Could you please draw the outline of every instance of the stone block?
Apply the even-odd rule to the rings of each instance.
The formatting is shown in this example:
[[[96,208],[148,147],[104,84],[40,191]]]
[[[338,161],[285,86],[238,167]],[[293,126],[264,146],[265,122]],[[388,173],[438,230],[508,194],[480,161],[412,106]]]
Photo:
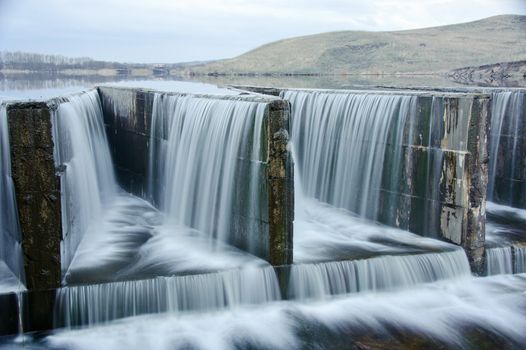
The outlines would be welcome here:
[[[60,246],[62,231],[61,221],[60,180],[56,173],[53,155],[53,146],[51,113],[46,103],[36,103],[29,102],[8,105],[7,109],[10,137],[12,141],[11,148],[12,174],[16,195],[22,238],[21,242],[24,255],[24,265],[26,280],[26,285],[29,290],[53,288],[60,286],[61,280],[61,269]]]

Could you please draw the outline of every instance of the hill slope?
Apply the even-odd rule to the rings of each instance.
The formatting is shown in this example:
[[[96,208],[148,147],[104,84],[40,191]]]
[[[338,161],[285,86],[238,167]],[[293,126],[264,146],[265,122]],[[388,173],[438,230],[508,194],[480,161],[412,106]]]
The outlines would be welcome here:
[[[282,40],[265,45],[235,58],[189,68],[192,72],[201,73],[213,72],[226,73],[331,73],[335,74],[348,73],[354,74],[365,73],[407,73],[446,72],[456,68],[522,60],[526,60],[526,16],[510,15],[501,15],[473,22],[438,27],[404,31],[382,32],[347,31],[326,33]]]

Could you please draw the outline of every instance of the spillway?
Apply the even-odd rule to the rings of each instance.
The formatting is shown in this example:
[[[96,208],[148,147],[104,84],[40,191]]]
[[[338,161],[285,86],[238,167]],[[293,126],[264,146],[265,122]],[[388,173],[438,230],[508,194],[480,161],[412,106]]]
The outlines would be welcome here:
[[[398,186],[400,169],[395,168],[401,164],[403,135],[405,123],[410,121],[416,110],[416,98],[412,96],[382,95],[290,91],[286,91],[281,95],[292,103],[293,108],[292,125],[292,139],[304,194],[341,208],[345,208],[363,217],[376,220],[379,208],[379,190],[383,180],[394,186]],[[390,165],[394,168],[386,170],[390,175],[389,179],[384,178],[384,168]]]
[[[97,91],[93,90],[82,94],[72,96],[59,105],[54,115],[53,125],[55,148],[55,161],[58,168],[62,169],[61,180],[63,229],[62,263],[64,271],[68,268],[80,243],[89,227],[102,216],[104,204],[108,203],[115,196],[117,189],[103,121],[100,101]]]
[[[220,348],[289,349],[331,346],[343,348],[395,343],[404,348],[414,343],[444,348],[501,345],[512,348],[524,343],[524,280],[525,252],[520,244],[512,248],[494,247],[487,250],[487,277],[472,277],[469,258],[461,247],[437,239],[442,212],[437,202],[458,209],[472,198],[457,196],[467,176],[468,132],[463,118],[479,107],[467,98],[425,95],[425,104],[419,94],[285,90],[281,97],[291,102],[290,130],[286,103],[277,99],[244,96],[222,97],[104,88],[52,101],[56,172],[60,174],[63,227],[62,257],[63,285],[55,290],[54,327],[63,328],[29,340],[35,345],[54,349],[99,348]],[[295,156],[294,264],[269,264],[268,246],[283,244],[268,239],[276,197],[286,206],[288,190],[282,186],[273,198],[273,181],[291,176],[289,151]],[[397,198],[413,198],[411,218],[419,220],[419,235],[413,234],[400,220],[407,214]],[[277,130],[272,119],[276,100],[283,109]],[[451,173],[460,174],[448,184],[441,182]],[[30,306],[32,293],[21,297]],[[279,148],[272,148],[275,140],[282,142]],[[272,161],[285,166],[273,168]]]
[[[524,201],[526,188],[524,185],[526,168],[523,157],[524,147],[524,136],[525,126],[524,119],[526,107],[524,91],[516,90],[514,91],[497,91],[492,94],[493,101],[492,107],[491,131],[489,135],[489,163],[488,200],[496,202],[503,205],[525,207]]]
[[[168,220],[176,224],[192,227],[218,241],[231,243],[236,239],[240,245],[247,247],[249,252],[256,252],[257,239],[252,235],[234,238],[232,214],[241,203],[247,206],[247,214],[260,218],[260,193],[265,191],[264,184],[258,181],[263,168],[262,147],[263,120],[266,106],[264,103],[190,97],[184,96],[155,94],[153,105],[149,175],[149,190],[152,198],[158,198],[161,210],[166,213]],[[247,192],[243,193],[235,190],[241,188]],[[154,189],[153,183],[161,184]]]

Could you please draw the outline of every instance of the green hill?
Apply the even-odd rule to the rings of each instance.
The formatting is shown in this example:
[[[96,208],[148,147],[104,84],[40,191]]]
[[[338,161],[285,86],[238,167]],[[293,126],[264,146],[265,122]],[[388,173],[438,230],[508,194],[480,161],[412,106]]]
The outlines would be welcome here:
[[[232,59],[223,60],[186,68],[194,73],[268,73],[349,74],[416,73],[447,72],[457,68],[472,66],[478,66],[503,62],[526,60],[526,16],[510,15],[501,15],[473,22],[423,29],[387,32],[344,31],[319,34],[282,40],[265,45]]]

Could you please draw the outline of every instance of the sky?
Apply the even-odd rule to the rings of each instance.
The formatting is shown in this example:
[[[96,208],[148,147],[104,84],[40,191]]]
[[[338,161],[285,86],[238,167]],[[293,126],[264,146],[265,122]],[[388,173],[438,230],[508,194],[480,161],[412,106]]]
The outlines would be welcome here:
[[[74,57],[91,57],[96,59],[125,62],[167,63],[208,60],[234,57],[266,43],[285,38],[331,31],[348,30],[363,30],[378,31],[411,29],[465,22],[501,14],[526,14],[526,0],[289,0],[83,0],[0,0],[0,50],[59,54]]]

